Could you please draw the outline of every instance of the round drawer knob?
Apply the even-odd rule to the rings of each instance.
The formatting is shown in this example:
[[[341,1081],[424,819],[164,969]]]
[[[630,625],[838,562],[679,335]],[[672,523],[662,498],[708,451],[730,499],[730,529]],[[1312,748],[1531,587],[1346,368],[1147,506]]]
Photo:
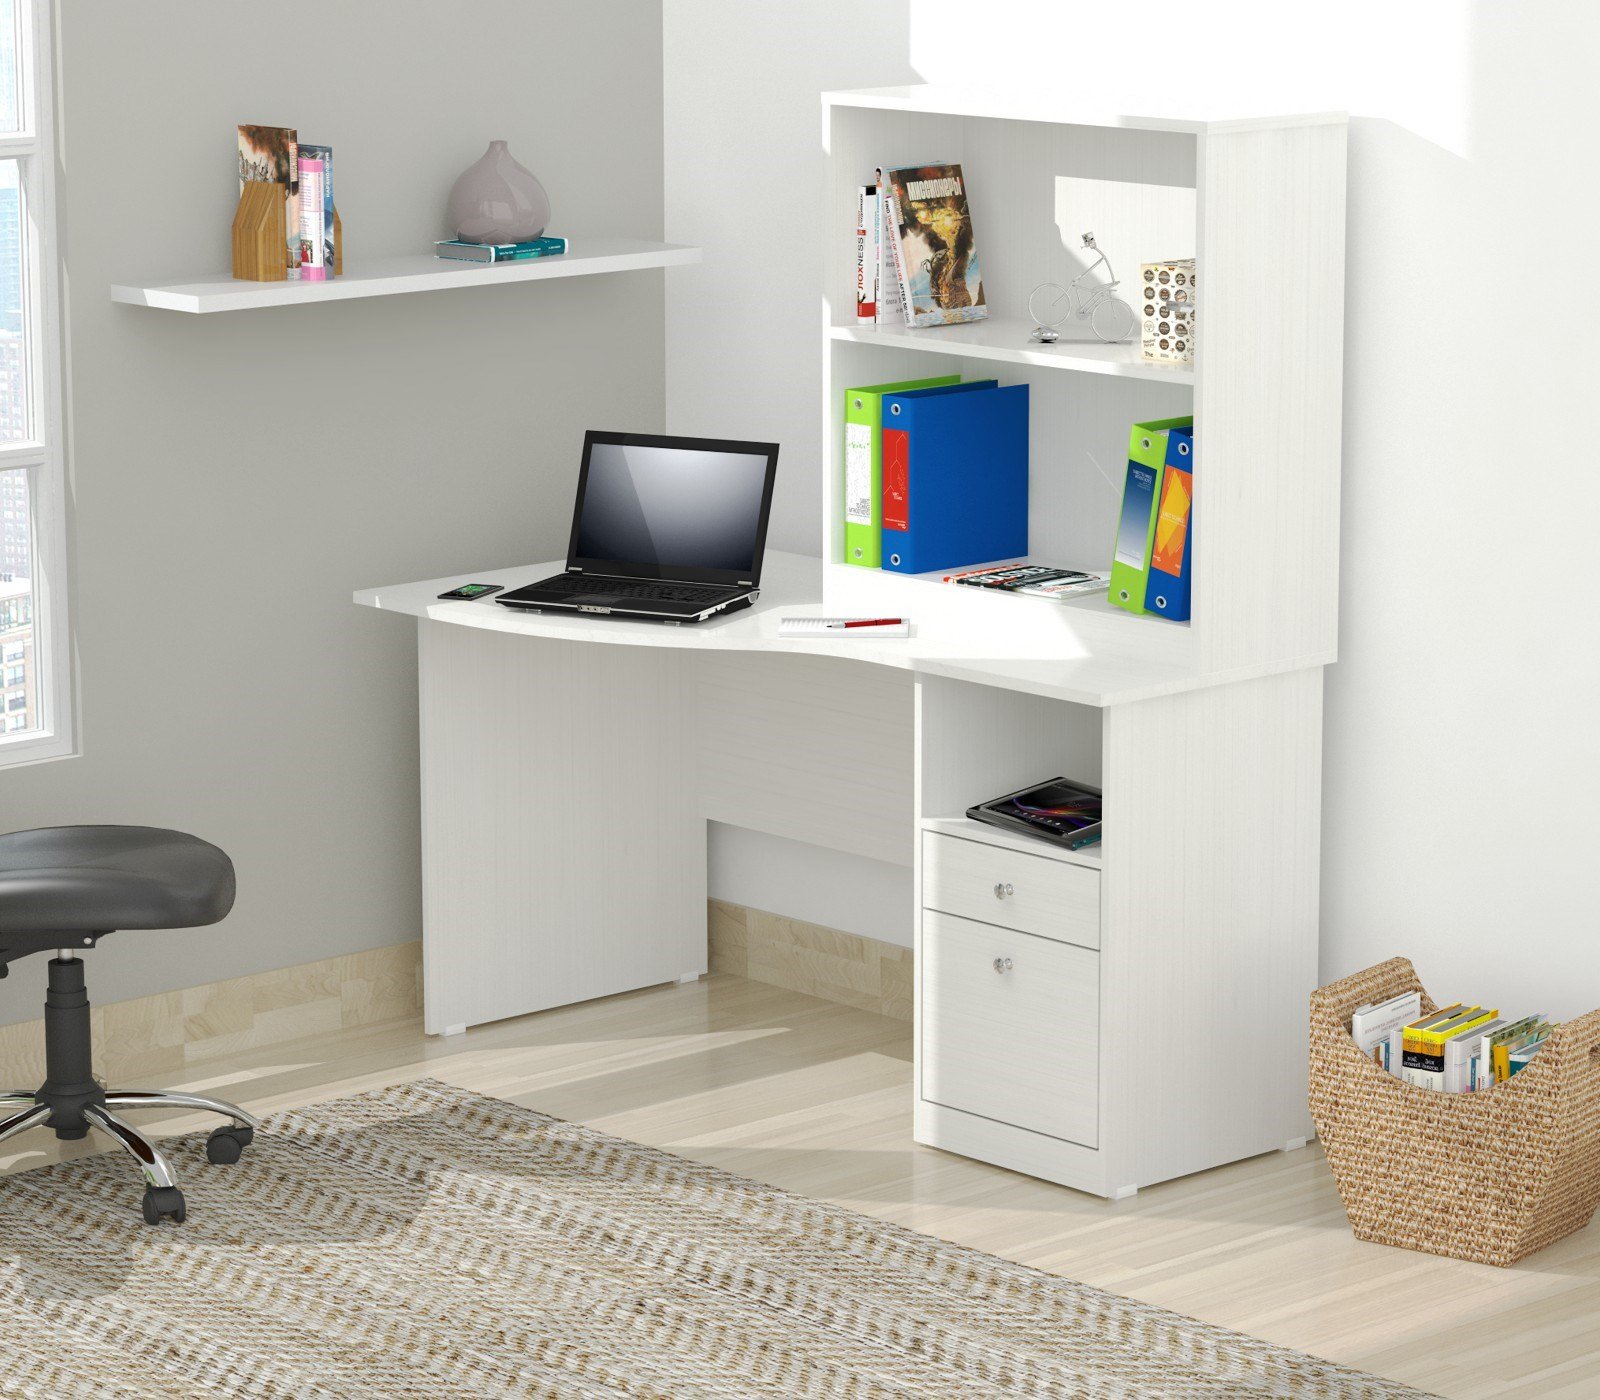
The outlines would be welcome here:
[[[1014,893],[1013,886],[1009,883],[1000,882],[995,884],[994,889],[994,894],[997,899],[1002,899]]]
[[[1008,957],[996,957],[993,962],[994,969],[998,974],[1003,974],[1011,969],[1013,965],[1012,960]]]

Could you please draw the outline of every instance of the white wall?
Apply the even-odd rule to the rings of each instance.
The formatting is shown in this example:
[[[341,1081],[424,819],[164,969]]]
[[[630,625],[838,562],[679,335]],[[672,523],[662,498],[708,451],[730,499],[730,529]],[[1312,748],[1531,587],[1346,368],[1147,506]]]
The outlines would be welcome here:
[[[820,154],[819,89],[911,81],[1054,85],[1090,109],[1139,110],[1161,84],[1239,110],[1351,110],[1341,662],[1327,676],[1322,972],[1330,978],[1394,953],[1408,953],[1435,992],[1568,1015],[1600,1004],[1600,867],[1589,849],[1600,826],[1600,731],[1591,719],[1600,672],[1600,628],[1590,607],[1593,530],[1584,424],[1600,368],[1585,272],[1600,212],[1593,172],[1600,127],[1591,98],[1600,11],[1586,0],[1296,7],[1231,0],[1201,7],[1158,0],[1122,7],[1040,0],[973,7],[964,0],[756,7],[729,0],[668,0],[665,12],[667,238],[705,242],[709,259],[697,277],[669,284],[667,418],[675,430],[777,437],[784,443],[774,545],[817,549],[821,420],[814,212]],[[1171,60],[1139,68],[1149,48]]]
[[[703,246],[705,259],[668,282],[667,422],[672,433],[777,441],[781,447],[768,547],[815,554],[820,552],[821,204],[823,188],[821,90],[917,80],[909,61],[909,0],[809,0],[794,4],[753,4],[746,0],[664,0],[665,220],[670,240]]]
[[[208,0],[147,0],[138,6],[65,5],[61,39],[62,181],[71,336],[76,580],[83,756],[0,774],[0,828],[98,821],[171,825],[214,839],[234,856],[240,880],[236,912],[213,930],[114,936],[95,956],[90,985],[105,1002],[410,939],[420,934],[414,629],[350,604],[353,588],[560,555],[584,427],[660,430],[663,420],[661,273],[639,274],[195,318],[112,305],[110,282],[174,278],[227,266],[236,122],[282,122],[333,146],[348,268],[445,237],[443,205],[453,177],[498,137],[547,183],[558,232],[660,237],[662,169],[659,12],[632,0],[591,0],[583,5],[475,0],[470,18],[421,0],[317,8],[311,21]],[[44,960],[31,958],[0,986],[0,1023],[38,1016]]]

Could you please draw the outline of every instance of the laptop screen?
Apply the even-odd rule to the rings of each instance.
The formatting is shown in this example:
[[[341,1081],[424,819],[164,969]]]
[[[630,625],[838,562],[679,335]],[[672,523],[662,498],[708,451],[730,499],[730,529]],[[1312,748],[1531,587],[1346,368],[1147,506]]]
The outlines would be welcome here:
[[[592,432],[587,436],[569,562],[590,571],[611,571],[632,576],[757,583],[777,452],[776,445]]]

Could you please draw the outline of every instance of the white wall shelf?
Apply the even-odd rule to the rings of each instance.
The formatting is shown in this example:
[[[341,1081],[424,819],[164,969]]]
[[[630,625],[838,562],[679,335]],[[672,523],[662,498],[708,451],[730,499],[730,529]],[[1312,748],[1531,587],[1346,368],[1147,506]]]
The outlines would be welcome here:
[[[1022,318],[992,316],[984,321],[940,327],[916,328],[880,327],[834,324],[829,329],[830,340],[911,349],[978,360],[1046,367],[1096,374],[1120,376],[1193,386],[1194,365],[1167,364],[1143,360],[1139,343],[1106,344],[1097,340],[1061,340],[1050,346],[1029,340],[1035,323]]]
[[[576,239],[573,250],[562,256],[496,264],[457,262],[423,254],[359,264],[342,276],[325,281],[256,282],[236,280],[222,272],[191,282],[144,286],[113,283],[110,293],[114,302],[194,314],[286,306],[669,267],[700,262],[703,253],[700,248],[627,238]]]

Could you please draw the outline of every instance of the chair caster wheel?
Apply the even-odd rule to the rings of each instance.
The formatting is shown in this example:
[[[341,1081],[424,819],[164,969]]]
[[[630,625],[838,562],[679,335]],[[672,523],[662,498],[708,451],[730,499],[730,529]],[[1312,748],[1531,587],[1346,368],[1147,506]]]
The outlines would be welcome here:
[[[206,1154],[209,1162],[220,1165],[238,1163],[245,1147],[253,1141],[253,1128],[241,1125],[228,1125],[216,1129],[209,1135],[206,1146]]]
[[[153,1226],[159,1225],[162,1219],[170,1216],[174,1223],[182,1224],[186,1217],[186,1207],[182,1192],[177,1187],[159,1188],[147,1187],[144,1194],[142,1208],[146,1223]]]

